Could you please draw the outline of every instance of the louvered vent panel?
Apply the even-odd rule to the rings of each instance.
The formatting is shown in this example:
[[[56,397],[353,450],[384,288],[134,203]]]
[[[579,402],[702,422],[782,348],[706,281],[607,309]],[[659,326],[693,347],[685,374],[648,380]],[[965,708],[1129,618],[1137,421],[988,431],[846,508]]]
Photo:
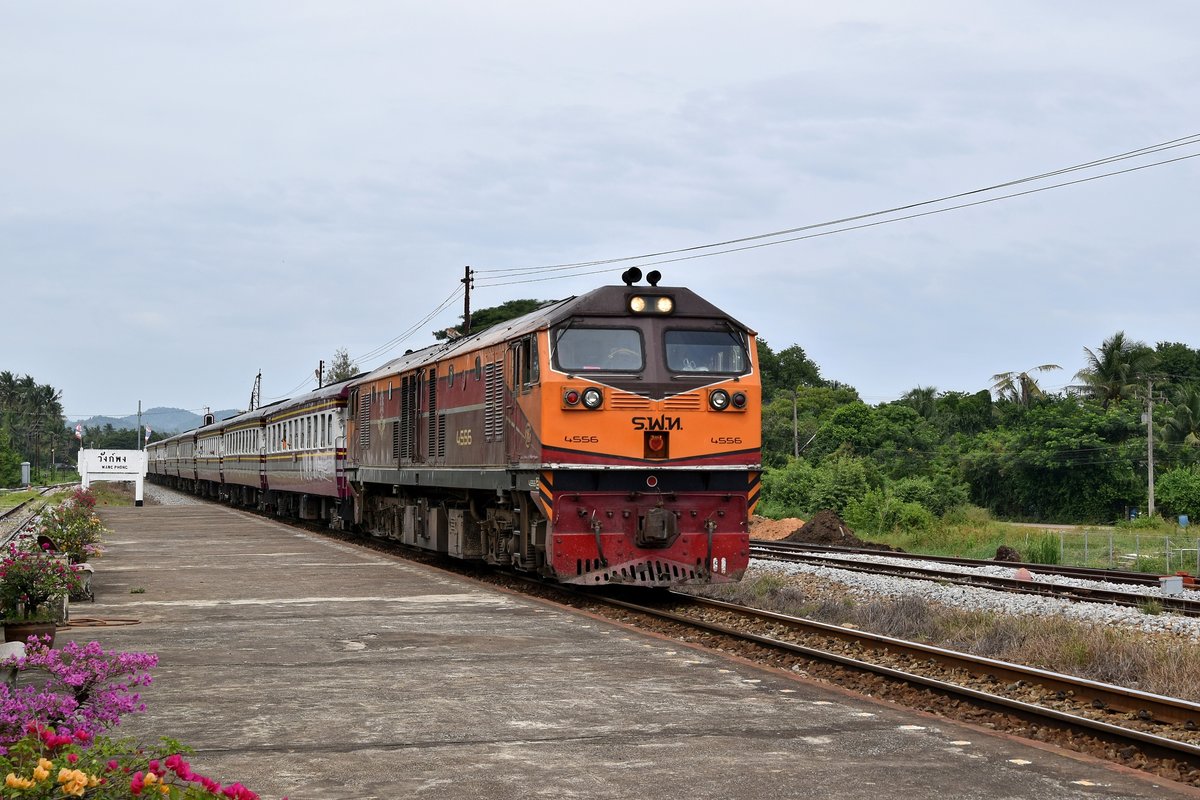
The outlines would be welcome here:
[[[370,446],[370,420],[371,394],[364,394],[360,395],[359,404],[359,416],[358,420],[359,430],[359,445],[362,450],[367,450]]]
[[[651,403],[648,398],[632,394],[613,393],[609,399],[610,407],[614,409],[639,410],[650,408]]]
[[[674,411],[697,410],[701,409],[701,397],[697,394],[690,394],[667,397],[664,401],[664,409]]]
[[[436,453],[439,458],[444,458],[446,449],[446,418],[444,414],[440,414],[437,419],[437,446]]]
[[[437,372],[434,368],[428,372],[428,430],[427,437],[428,441],[427,458],[436,454],[438,442],[437,399]]]
[[[485,440],[489,442],[499,441],[502,431],[501,386],[501,372],[499,362],[485,364],[484,373],[485,384],[484,391],[484,426]]]
[[[392,423],[392,456],[393,460],[398,460],[400,455],[400,424],[397,420]]]

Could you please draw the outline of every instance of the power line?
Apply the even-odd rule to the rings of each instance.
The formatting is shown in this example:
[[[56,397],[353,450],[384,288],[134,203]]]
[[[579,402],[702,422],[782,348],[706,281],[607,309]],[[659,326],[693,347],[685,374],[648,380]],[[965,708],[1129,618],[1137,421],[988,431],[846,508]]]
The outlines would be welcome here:
[[[735,252],[876,226],[969,207],[1114,176],[1197,157],[1200,153],[1192,154],[1073,180],[985,199],[859,225],[849,225],[829,231],[711,252],[695,254],[697,250],[709,250],[854,222],[945,202],[1135,158],[1200,143],[1200,133],[1068,167],[968,191],[872,212],[719,242],[623,257],[530,267],[483,269],[476,270],[482,285],[495,286],[551,280],[615,271],[616,267],[583,271],[587,268],[687,253],[694,254],[651,262],[639,266],[649,266]],[[541,273],[564,272],[569,274],[540,278],[526,278],[508,281],[502,279]],[[484,274],[494,275],[489,280]]]

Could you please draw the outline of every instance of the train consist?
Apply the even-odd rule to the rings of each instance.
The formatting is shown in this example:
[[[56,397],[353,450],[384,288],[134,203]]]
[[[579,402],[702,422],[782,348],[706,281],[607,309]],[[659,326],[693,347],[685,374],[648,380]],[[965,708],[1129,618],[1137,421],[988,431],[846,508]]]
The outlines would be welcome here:
[[[749,563],[748,518],[759,496],[761,391],[753,332],[686,288],[639,284],[640,271],[630,270],[623,286],[605,286],[469,336],[406,354],[368,373],[149,445],[147,466],[152,480],[245,506],[394,538],[416,547],[541,574],[558,582],[587,585],[622,584],[656,587],[738,580]]]

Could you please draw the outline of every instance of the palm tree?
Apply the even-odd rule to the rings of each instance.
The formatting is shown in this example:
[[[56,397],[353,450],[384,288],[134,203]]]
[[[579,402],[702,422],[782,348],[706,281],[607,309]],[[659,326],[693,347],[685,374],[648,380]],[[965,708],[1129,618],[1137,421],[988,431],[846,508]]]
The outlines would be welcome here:
[[[1186,387],[1179,391],[1172,406],[1171,415],[1166,419],[1163,429],[1163,440],[1169,443],[1179,443],[1194,446],[1200,446],[1200,390],[1194,387]]]
[[[937,413],[937,390],[935,386],[922,387],[918,386],[906,393],[900,398],[900,402],[910,406],[923,418],[930,421]]]
[[[1029,374],[1035,372],[1043,372],[1062,369],[1058,364],[1044,364],[1022,372],[1010,372],[1000,373],[992,376],[993,383],[992,391],[996,393],[997,400],[1005,400],[1017,403],[1024,407],[1028,407],[1031,401],[1045,396],[1044,391],[1038,386],[1037,381]]]
[[[1087,366],[1076,374],[1075,378],[1083,383],[1075,387],[1090,397],[1100,400],[1105,410],[1112,403],[1132,398],[1141,381],[1145,379],[1154,363],[1154,352],[1144,342],[1127,340],[1124,331],[1119,331],[1102,343],[1097,352],[1085,347]]]

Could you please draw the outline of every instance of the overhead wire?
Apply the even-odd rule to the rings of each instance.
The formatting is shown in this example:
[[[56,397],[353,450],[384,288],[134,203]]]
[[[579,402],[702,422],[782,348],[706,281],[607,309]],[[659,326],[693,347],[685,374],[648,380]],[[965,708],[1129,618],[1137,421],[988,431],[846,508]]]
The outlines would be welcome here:
[[[906,215],[771,241],[670,258],[638,263],[639,267],[654,266],[773,246],[889,224],[976,206],[1129,173],[1199,157],[1200,152],[1174,158],[1035,188],[984,199]],[[608,267],[589,271],[575,271],[568,274],[508,281],[500,280],[485,281],[481,279],[480,285],[489,287],[541,282],[615,271],[620,267]],[[838,222],[827,222],[791,229],[797,231],[829,226]],[[707,245],[670,251],[679,253],[718,245]],[[635,259],[640,257],[630,257],[594,263],[610,263]],[[888,212],[876,212],[848,219],[861,219]],[[747,237],[737,241],[747,241],[777,234],[765,234],[758,237]],[[925,204],[912,204],[909,208]],[[958,196],[977,193],[969,192]]]

